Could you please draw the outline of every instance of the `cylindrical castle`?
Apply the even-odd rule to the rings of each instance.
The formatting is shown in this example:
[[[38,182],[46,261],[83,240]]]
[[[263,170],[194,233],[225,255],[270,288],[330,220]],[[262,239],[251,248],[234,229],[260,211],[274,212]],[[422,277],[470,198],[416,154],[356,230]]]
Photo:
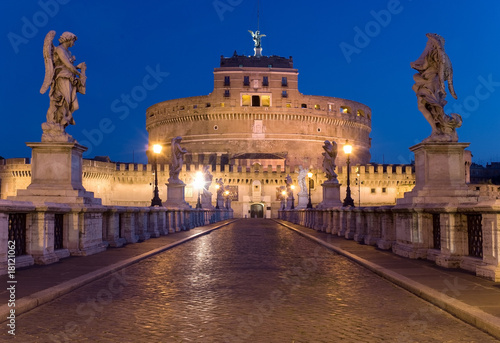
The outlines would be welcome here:
[[[161,143],[167,148],[173,138],[179,136],[183,138],[181,145],[190,152],[186,157],[188,163],[213,164],[231,164],[233,160],[281,160],[280,164],[310,167],[319,167],[323,163],[322,148],[324,140],[336,141],[340,150],[348,139],[353,148],[351,159],[352,164],[367,164],[370,160],[371,109],[365,105],[354,101],[332,97],[304,95],[298,91],[298,70],[293,68],[292,57],[288,58],[273,56],[240,56],[236,54],[228,58],[221,56],[220,67],[214,69],[214,91],[208,95],[170,100],[153,105],[146,110],[146,128],[149,134],[149,145]],[[160,162],[170,164],[170,155],[167,149]],[[337,165],[345,165],[345,159],[337,158]]]

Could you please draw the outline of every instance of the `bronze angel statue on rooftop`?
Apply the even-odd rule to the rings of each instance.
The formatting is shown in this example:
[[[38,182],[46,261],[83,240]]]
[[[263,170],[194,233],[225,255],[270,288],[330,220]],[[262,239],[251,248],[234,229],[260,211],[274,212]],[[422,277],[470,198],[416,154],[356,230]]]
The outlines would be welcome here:
[[[266,37],[266,35],[262,34],[261,35],[259,30],[258,30],[254,33],[253,31],[249,30],[248,31],[252,36],[256,48],[260,48],[261,46],[261,39],[262,37]]]
[[[419,109],[430,124],[432,128],[431,136],[423,140],[429,142],[458,142],[458,137],[455,129],[462,125],[462,119],[460,115],[455,113],[448,115],[444,112],[444,107],[447,103],[446,98],[445,82],[448,81],[448,89],[453,98],[457,99],[453,84],[453,71],[450,59],[445,52],[444,47],[445,39],[437,34],[427,33],[428,41],[423,53],[416,61],[410,64],[412,68],[418,71],[414,76],[415,83],[412,88],[415,92],[417,96]]]
[[[79,107],[76,93],[85,94],[86,88],[86,66],[85,61],[74,67],[75,56],[73,56],[69,50],[74,44],[77,38],[73,33],[65,32],[59,38],[59,45],[55,48],[53,41],[56,31],[50,31],[46,36],[44,42],[43,52],[45,63],[45,78],[39,93],[44,94],[50,88],[49,95],[50,101],[49,108],[47,112],[47,122],[44,127],[44,135],[47,130],[52,132],[57,131],[61,134],[65,134],[64,129],[69,125],[75,125],[73,114]]]

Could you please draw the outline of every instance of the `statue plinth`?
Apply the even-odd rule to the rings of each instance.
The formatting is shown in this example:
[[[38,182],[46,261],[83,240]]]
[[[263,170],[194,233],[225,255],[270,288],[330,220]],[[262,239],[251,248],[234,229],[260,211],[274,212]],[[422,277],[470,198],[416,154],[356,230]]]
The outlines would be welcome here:
[[[409,148],[415,155],[415,170],[416,182],[415,186],[411,192],[406,192],[403,199],[397,199],[397,205],[402,205],[452,203],[461,203],[474,202],[477,196],[476,192],[470,191],[466,183],[464,156],[464,151],[469,145],[469,143],[437,142],[423,142]]]
[[[11,198],[22,201],[45,202],[96,205],[101,205],[101,199],[95,198],[92,192],[87,192],[82,184],[82,155],[87,149],[87,148],[75,142],[38,142],[26,144],[32,148],[31,177],[31,183],[26,190],[18,190],[16,197]]]
[[[306,192],[299,192],[297,195],[298,203],[297,201],[297,206],[295,206],[295,209],[304,209],[307,207],[308,201],[308,193]]]
[[[210,192],[203,192],[201,195],[201,204],[203,209],[214,209],[214,207],[212,204],[212,193]]]
[[[324,182],[321,186],[323,187],[323,201],[319,204],[315,207],[319,209],[324,209],[336,207],[342,207],[342,202],[340,199],[340,185],[336,179]]]
[[[165,203],[164,201],[164,206],[168,208],[185,209],[192,207],[185,201],[185,185],[182,181],[177,179],[169,178],[167,184],[167,199]]]
[[[254,56],[257,57],[262,57],[262,48],[260,47],[255,47],[254,50]]]

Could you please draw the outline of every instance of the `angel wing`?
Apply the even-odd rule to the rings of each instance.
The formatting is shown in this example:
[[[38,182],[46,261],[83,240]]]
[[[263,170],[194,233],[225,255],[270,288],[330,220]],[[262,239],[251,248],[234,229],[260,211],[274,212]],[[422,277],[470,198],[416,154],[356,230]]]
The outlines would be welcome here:
[[[254,32],[250,30],[248,30],[249,33],[253,36],[254,36]]]
[[[50,30],[46,36],[44,42],[43,50],[43,54],[45,62],[45,77],[39,93],[43,94],[47,91],[52,81],[54,73],[53,52],[54,49],[53,40],[56,33],[54,30]]]

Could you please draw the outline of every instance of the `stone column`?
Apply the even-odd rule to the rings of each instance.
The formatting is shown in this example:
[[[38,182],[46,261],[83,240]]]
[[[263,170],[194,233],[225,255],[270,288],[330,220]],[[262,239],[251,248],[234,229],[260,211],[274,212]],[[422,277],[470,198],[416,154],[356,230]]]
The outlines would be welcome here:
[[[112,247],[119,247],[123,246],[126,242],[125,238],[120,238],[120,231],[119,233],[120,225],[120,214],[116,207],[108,207],[108,211],[104,213],[103,220],[103,239]]]
[[[27,223],[30,239],[30,245],[27,244],[28,251],[27,252],[32,255],[36,264],[50,264],[58,261],[59,259],[54,252],[54,213],[47,212],[47,208],[37,207],[36,211],[27,215]]]
[[[458,213],[454,210],[448,209],[448,211],[440,214],[441,249],[438,256],[436,258],[436,264],[448,268],[459,268],[461,264],[462,258],[468,254],[467,227],[465,220],[460,213]]]
[[[136,214],[134,209],[129,209],[124,213],[123,212],[121,222],[122,228],[122,232],[123,238],[125,238],[128,244],[129,243],[136,243],[139,241],[139,237],[136,232]]]
[[[476,275],[481,276],[499,283],[500,279],[500,247],[498,243],[500,235],[500,214],[498,210],[494,213],[482,213],[482,220],[483,254],[483,265],[478,265],[476,268]]]

